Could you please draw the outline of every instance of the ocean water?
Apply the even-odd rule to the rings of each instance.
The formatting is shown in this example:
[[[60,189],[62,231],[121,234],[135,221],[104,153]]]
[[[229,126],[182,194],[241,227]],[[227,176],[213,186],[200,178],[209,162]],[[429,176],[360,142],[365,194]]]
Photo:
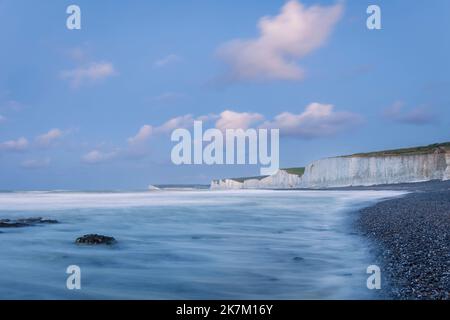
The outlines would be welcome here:
[[[59,220],[59,224],[0,230],[0,299],[371,299],[379,297],[380,293],[368,290],[366,268],[375,262],[365,241],[351,228],[358,209],[385,198],[398,196],[402,192],[386,191],[254,191],[165,190],[152,192],[121,193],[57,192],[22,192],[0,193],[0,219],[9,218],[44,217]],[[118,244],[111,246],[79,246],[74,243],[75,238],[89,233],[97,233],[116,237]],[[66,286],[68,265],[78,265],[81,269],[81,290],[68,290]]]

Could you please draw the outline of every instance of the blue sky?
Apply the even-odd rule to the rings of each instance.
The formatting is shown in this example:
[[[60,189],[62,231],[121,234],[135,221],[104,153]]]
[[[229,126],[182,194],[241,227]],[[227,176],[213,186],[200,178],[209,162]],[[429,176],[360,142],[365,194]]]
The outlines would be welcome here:
[[[210,127],[220,127],[220,123],[237,123],[250,128],[264,124],[281,127],[280,158],[282,167],[302,166],[315,159],[336,155],[449,141],[450,103],[450,35],[450,2],[443,0],[414,2],[403,0],[381,1],[246,1],[239,4],[231,1],[42,1],[0,0],[0,169],[0,190],[70,189],[143,189],[149,184],[174,183],[207,183],[213,178],[259,174],[259,166],[174,166],[170,160],[170,131],[177,127],[188,127],[198,117],[206,118]],[[71,4],[79,4],[82,14],[82,30],[66,29],[66,7]],[[378,4],[382,11],[382,30],[368,30],[366,9],[369,4]]]

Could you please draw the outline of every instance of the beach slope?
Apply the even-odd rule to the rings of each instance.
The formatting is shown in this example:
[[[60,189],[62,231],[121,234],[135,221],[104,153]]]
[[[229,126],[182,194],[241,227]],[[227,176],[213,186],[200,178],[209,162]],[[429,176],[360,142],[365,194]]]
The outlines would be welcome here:
[[[384,201],[373,206],[361,210],[357,222],[357,228],[366,236],[371,239],[382,265],[383,276],[387,281],[387,288],[393,299],[450,299],[450,182],[441,182],[419,185],[410,185],[414,192],[403,197]]]

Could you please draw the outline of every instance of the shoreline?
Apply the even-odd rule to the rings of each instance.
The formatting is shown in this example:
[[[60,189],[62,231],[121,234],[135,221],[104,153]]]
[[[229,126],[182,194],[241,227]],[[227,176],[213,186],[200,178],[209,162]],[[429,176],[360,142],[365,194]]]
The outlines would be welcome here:
[[[378,265],[381,269],[382,283],[381,290],[375,290],[376,299],[432,299],[437,300],[450,299],[450,181],[431,181],[427,182],[395,185],[384,185],[365,187],[352,187],[328,189],[324,190],[310,189],[314,191],[402,191],[408,192],[394,197],[383,198],[371,203],[364,207],[360,206],[351,210],[351,222],[346,223],[346,229],[358,238],[356,241],[363,241],[365,246],[369,251],[371,260],[367,263]],[[148,196],[144,194],[139,194],[140,199],[148,200]],[[108,205],[112,205],[110,199],[106,199]],[[177,197],[177,204],[181,198]],[[128,200],[129,196],[125,195]]]
[[[433,299],[446,300],[450,299],[450,182],[430,182],[400,186],[394,188],[412,192],[401,197],[385,200],[360,210],[355,222],[355,227],[370,243],[376,259],[380,264],[382,275],[382,289],[386,290],[385,294],[392,299]],[[380,186],[370,190],[393,190],[392,186]]]

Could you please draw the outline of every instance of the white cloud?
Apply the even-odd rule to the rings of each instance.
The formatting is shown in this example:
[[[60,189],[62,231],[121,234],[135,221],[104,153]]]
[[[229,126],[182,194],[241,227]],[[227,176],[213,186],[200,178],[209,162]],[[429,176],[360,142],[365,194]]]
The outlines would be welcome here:
[[[43,147],[47,147],[51,145],[64,135],[64,132],[59,129],[55,128],[56,129],[52,129],[46,133],[38,136],[36,139],[36,141],[38,145]]]
[[[0,143],[0,151],[24,151],[28,148],[29,144],[27,139],[23,137],[16,140],[11,140]]]
[[[297,65],[297,60],[304,57],[320,47],[325,43],[342,14],[344,6],[340,3],[332,6],[322,6],[316,5],[308,7],[295,0],[291,0],[282,7],[280,14],[274,17],[264,17],[260,19],[258,26],[260,33],[259,37],[255,39],[238,39],[227,43],[220,47],[218,53],[219,57],[231,67],[230,78],[237,80],[264,80],[271,79],[298,80],[303,78],[304,72],[302,68]]]
[[[211,114],[195,117],[189,114],[172,118],[159,126],[145,125],[141,127],[136,135],[127,139],[130,147],[138,146],[143,147],[148,140],[158,135],[170,134],[174,130],[180,128],[190,129],[193,125],[194,121],[201,121],[205,122],[214,121],[214,127],[224,132],[227,129],[247,129],[252,127],[257,128],[275,128],[280,129],[281,134],[287,136],[294,136],[300,138],[313,138],[333,135],[354,127],[361,123],[364,119],[358,114],[341,111],[335,111],[333,105],[329,104],[310,103],[301,114],[296,114],[285,112],[276,115],[273,120],[266,119],[263,114],[248,112],[238,112],[230,110],[225,110],[219,114]]]
[[[194,119],[192,115],[188,114],[182,116],[176,117],[169,120],[160,126],[155,128],[155,132],[161,134],[167,134],[178,128],[188,128],[192,126],[195,119]]]
[[[97,164],[106,162],[111,160],[115,158],[118,154],[116,151],[110,152],[102,152],[98,150],[93,150],[81,157],[82,162],[86,163],[87,164]]]
[[[67,50],[66,51],[67,55],[73,60],[78,61],[82,61],[86,59],[87,55],[86,51],[84,48],[80,47],[74,47]]]
[[[111,63],[105,62],[95,62],[85,67],[80,67],[70,70],[66,70],[61,73],[62,78],[66,79],[70,82],[73,87],[78,87],[86,82],[92,83],[103,79],[107,78],[116,74],[114,67]]]
[[[227,129],[246,129],[255,123],[264,120],[264,118],[261,114],[255,113],[240,112],[236,112],[229,110],[225,110],[220,114],[218,119],[216,122],[216,128],[223,131]]]
[[[424,125],[434,123],[437,121],[436,116],[431,112],[429,108],[419,107],[413,108],[409,110],[405,110],[405,102],[397,101],[392,105],[384,110],[383,115],[386,119],[396,122],[407,124],[418,125]]]
[[[47,167],[50,165],[50,158],[45,158],[47,159],[36,159],[26,160],[21,163],[21,166],[24,168],[31,169],[35,169]]]
[[[128,144],[128,148],[122,151],[122,155],[128,158],[132,158],[141,157],[148,155],[150,151],[150,147],[149,140],[155,136],[170,134],[174,130],[180,128],[188,128],[192,127],[195,120],[201,120],[199,119],[194,119],[192,115],[189,114],[181,116],[175,117],[167,121],[160,126],[144,125],[140,128],[136,135],[127,139]],[[205,116],[200,118],[206,120],[209,117]]]
[[[167,134],[175,129],[180,128],[187,128],[192,126],[194,120],[193,116],[189,114],[170,119],[161,125],[155,127],[151,125],[146,124],[141,127],[138,132],[135,136],[131,137],[127,140],[130,145],[141,145],[149,140],[153,136],[159,134]]]
[[[290,136],[309,139],[334,135],[340,132],[353,128],[362,122],[362,117],[358,114],[347,112],[338,112],[334,111],[334,106],[330,104],[312,103],[306,107],[305,111],[299,114],[295,114],[288,112],[284,112],[276,116],[273,121],[268,121],[263,124],[262,127],[269,128],[275,128],[280,129],[280,134]]]
[[[174,54],[170,54],[158,60],[157,59],[154,63],[154,66],[158,68],[164,67],[170,64],[176,63],[180,61],[181,61],[181,59],[178,55]]]
[[[332,136],[342,131],[353,128],[361,123],[363,119],[360,115],[349,112],[338,112],[334,110],[334,106],[330,104],[310,103],[301,114],[296,114],[285,112],[279,114],[271,121],[266,119],[262,114],[247,112],[238,112],[230,110],[225,110],[219,114],[209,114],[196,117],[190,114],[175,117],[158,126],[153,126],[148,124],[141,126],[135,135],[127,139],[128,147],[111,152],[104,152],[97,150],[90,151],[82,157],[82,162],[90,164],[96,164],[114,160],[118,158],[127,159],[131,159],[148,155],[151,146],[146,142],[156,136],[169,134],[174,130],[180,128],[192,128],[194,121],[213,122],[216,128],[223,131],[227,129],[268,128],[280,129],[282,135],[306,139],[329,136]]]
[[[145,125],[141,127],[136,135],[128,139],[128,143],[131,145],[135,145],[144,143],[145,142],[152,136],[153,132],[153,127],[149,125]]]

